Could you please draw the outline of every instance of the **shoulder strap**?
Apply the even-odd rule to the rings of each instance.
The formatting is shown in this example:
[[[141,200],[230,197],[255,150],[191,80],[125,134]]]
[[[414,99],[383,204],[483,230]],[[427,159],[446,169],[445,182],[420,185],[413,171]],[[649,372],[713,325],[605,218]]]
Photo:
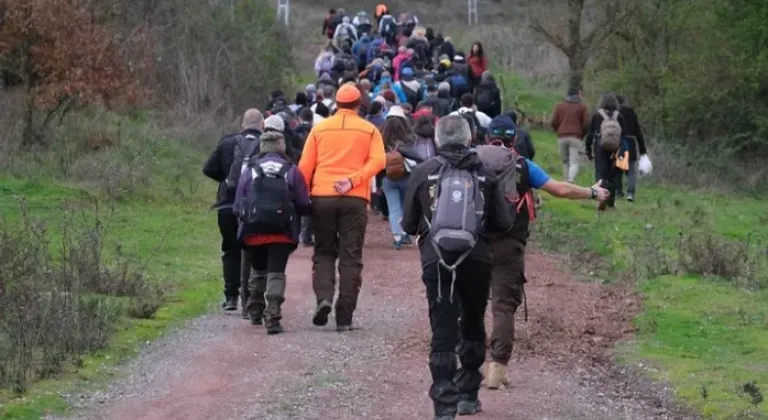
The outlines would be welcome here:
[[[605,120],[609,120],[609,118],[607,114],[603,109],[599,109],[598,112],[602,117]]]
[[[619,112],[620,111],[614,111],[613,115],[613,119],[618,120]]]

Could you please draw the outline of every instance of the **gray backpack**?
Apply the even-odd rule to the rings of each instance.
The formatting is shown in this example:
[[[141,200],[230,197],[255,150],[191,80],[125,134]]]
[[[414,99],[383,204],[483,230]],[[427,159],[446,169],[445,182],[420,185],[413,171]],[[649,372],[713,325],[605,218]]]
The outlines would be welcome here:
[[[600,144],[602,148],[609,152],[613,152],[619,149],[622,133],[621,124],[618,122],[619,112],[615,110],[612,115],[608,115],[605,110],[601,109],[597,112],[599,112],[603,119],[600,126]]]
[[[509,149],[503,146],[491,145],[482,145],[475,148],[476,152],[482,161],[485,168],[495,174],[497,181],[499,191],[504,195],[506,208],[510,215],[515,219],[518,212],[519,193],[518,186],[518,172],[522,169],[521,158],[514,149]]]
[[[442,157],[438,157],[442,164],[437,181],[437,188],[432,208],[432,219],[428,222],[430,239],[439,259],[439,264],[452,272],[451,301],[453,293],[453,284],[455,280],[457,267],[468,257],[478,242],[484,221],[484,197],[480,187],[480,180],[474,171],[458,168],[451,165]],[[438,298],[442,298],[441,293]]]

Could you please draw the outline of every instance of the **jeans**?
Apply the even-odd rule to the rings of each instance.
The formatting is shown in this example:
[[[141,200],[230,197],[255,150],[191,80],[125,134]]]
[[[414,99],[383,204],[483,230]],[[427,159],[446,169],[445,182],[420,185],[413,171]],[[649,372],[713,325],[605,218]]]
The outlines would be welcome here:
[[[451,273],[434,262],[423,268],[422,279],[426,287],[432,335],[429,364],[432,380],[429,395],[433,401],[436,416],[448,416],[457,414],[457,405],[460,400],[477,400],[482,378],[480,368],[484,362],[486,349],[485,342],[486,336],[484,319],[489,293],[491,278],[491,268],[489,264],[467,260],[457,267],[454,296],[451,300]],[[457,366],[456,360],[457,352],[461,367]]]
[[[630,162],[629,170],[626,174],[627,182],[627,193],[634,196],[636,189],[636,184],[638,173],[638,162],[636,161],[634,162]],[[619,174],[617,181],[617,191],[620,192],[623,190],[623,182],[622,182],[624,174],[623,171]]]
[[[403,216],[403,205],[408,185],[408,176],[398,180],[395,180],[385,177],[382,183],[382,189],[384,193],[388,207],[390,228],[395,240],[400,240],[404,234],[401,225],[401,220]]]
[[[238,298],[240,294],[241,278],[241,247],[238,241],[237,236],[239,225],[238,217],[231,208],[227,208],[218,210],[218,224],[221,236],[221,246],[224,283],[224,294],[226,298]]]

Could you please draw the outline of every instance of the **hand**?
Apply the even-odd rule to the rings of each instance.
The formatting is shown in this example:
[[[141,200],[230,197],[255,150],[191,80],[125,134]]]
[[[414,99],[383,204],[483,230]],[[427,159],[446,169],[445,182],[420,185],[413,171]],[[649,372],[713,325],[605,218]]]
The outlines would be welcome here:
[[[596,195],[595,200],[600,201],[598,202],[603,202],[610,198],[610,194],[608,190],[602,187],[601,188],[602,182],[602,180],[600,180],[595,184],[591,187],[591,188],[596,191]]]
[[[351,180],[347,178],[336,181],[334,184],[334,187],[335,191],[342,195],[346,194],[347,193],[353,188]]]

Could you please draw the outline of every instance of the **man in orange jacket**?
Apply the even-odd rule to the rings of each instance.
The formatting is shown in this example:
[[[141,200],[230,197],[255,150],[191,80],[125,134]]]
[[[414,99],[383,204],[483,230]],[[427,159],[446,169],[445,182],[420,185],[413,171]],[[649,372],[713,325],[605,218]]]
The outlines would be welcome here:
[[[341,332],[351,330],[353,317],[362,283],[362,251],[367,221],[367,206],[370,199],[370,180],[385,167],[385,152],[381,134],[375,126],[358,116],[362,94],[352,82],[341,86],[336,95],[338,112],[333,116],[315,125],[308,135],[299,165],[299,169],[310,189],[313,223],[315,230],[315,244],[313,262],[313,285],[318,304],[313,320],[314,325],[322,326],[327,324],[335,291],[335,259],[339,258],[339,294],[335,309],[337,330]]]

